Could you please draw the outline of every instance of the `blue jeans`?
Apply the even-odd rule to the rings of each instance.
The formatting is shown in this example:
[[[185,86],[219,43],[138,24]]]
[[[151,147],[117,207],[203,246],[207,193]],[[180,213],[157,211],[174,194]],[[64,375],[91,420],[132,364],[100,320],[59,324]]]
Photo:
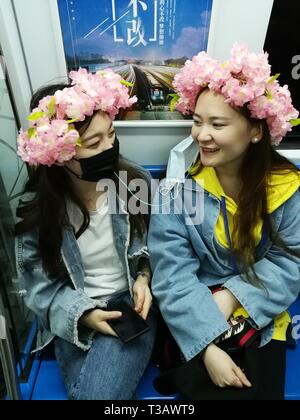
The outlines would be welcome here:
[[[105,335],[99,333],[95,335],[92,346],[88,352],[85,352],[73,344],[59,338],[55,339],[55,351],[57,360],[60,367],[69,398],[75,400],[127,400],[132,398],[143,374],[149,362],[152,352],[155,338],[156,328],[156,318],[155,311],[151,309],[149,313],[147,321],[152,327],[149,331],[138,337],[125,345],[119,338]],[[130,301],[130,295],[126,294],[125,300]]]

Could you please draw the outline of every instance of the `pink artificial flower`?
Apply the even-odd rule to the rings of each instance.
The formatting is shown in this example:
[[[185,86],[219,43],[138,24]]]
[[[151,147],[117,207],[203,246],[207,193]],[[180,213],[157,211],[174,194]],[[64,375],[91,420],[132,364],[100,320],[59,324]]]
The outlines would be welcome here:
[[[252,118],[263,119],[267,121],[273,144],[278,144],[286,133],[291,130],[291,120],[297,118],[299,114],[292,104],[290,93],[287,86],[281,87],[277,80],[271,79],[271,67],[268,61],[268,53],[251,54],[245,45],[236,43],[231,50],[231,58],[222,65],[212,58],[204,51],[186,62],[184,66],[175,76],[173,86],[179,98],[176,108],[184,114],[194,111],[197,97],[205,87],[217,93],[224,95],[226,102],[233,106],[242,107],[246,105],[250,111]]]
[[[70,126],[71,121],[84,121],[86,117],[92,116],[96,110],[100,110],[108,114],[113,120],[121,108],[125,109],[132,106],[137,100],[135,96],[130,99],[127,87],[122,84],[122,77],[110,69],[94,74],[90,73],[85,69],[70,72],[72,87],[57,91],[53,96],[47,96],[40,101],[38,108],[34,109],[30,115],[29,130],[25,132],[21,130],[18,139],[18,154],[23,160],[31,165],[37,165],[41,164],[50,166],[54,164],[61,165],[72,158],[76,153],[76,146],[80,137],[78,131]]]

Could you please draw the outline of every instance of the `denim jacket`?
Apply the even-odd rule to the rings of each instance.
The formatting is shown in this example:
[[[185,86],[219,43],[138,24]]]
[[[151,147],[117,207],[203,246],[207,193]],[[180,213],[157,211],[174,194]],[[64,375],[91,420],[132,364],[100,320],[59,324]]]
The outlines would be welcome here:
[[[108,299],[95,300],[87,296],[84,290],[84,270],[83,263],[73,229],[70,225],[63,230],[63,241],[61,251],[65,272],[60,278],[49,279],[43,270],[38,245],[38,230],[29,232],[16,238],[16,251],[17,265],[21,283],[25,292],[25,304],[38,316],[39,324],[37,350],[43,348],[56,336],[64,339],[84,350],[88,350],[92,343],[94,332],[87,328],[78,324],[79,319],[85,311],[95,308],[105,307]],[[146,246],[146,233],[142,239],[134,237],[130,245],[130,231],[129,214],[124,209],[122,200],[117,196],[115,207],[117,211],[111,217],[115,244],[118,254],[127,274],[128,285],[131,296],[133,295],[132,289],[136,276],[139,258],[149,256]],[[30,194],[26,194],[23,199],[27,201]]]
[[[209,286],[222,285],[232,292],[250,316],[250,322],[256,328],[261,330],[261,346],[265,345],[271,340],[274,329],[274,318],[287,309],[297,298],[300,288],[300,260],[286,253],[273,244],[267,236],[257,247],[257,256],[254,268],[264,287],[257,287],[244,280],[240,274],[236,274],[230,252],[218,244],[215,237],[215,227],[220,211],[221,202],[213,195],[207,191],[190,178],[185,183],[179,195],[173,188],[167,196],[164,183],[156,193],[154,211],[151,218],[148,239],[151,266],[153,271],[152,284],[153,295],[157,298],[162,315],[181,350],[186,360],[190,360],[204,349],[211,342],[228,329],[228,324],[213,298]],[[296,191],[287,201],[271,214],[272,224],[288,247],[300,252],[300,192]],[[195,202],[197,207],[197,217],[192,215]]]

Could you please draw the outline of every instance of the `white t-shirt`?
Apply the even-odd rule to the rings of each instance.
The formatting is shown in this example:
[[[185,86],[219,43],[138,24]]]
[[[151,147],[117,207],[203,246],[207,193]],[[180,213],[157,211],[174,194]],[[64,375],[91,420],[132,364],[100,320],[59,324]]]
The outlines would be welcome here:
[[[90,211],[90,225],[77,240],[83,262],[85,274],[85,286],[84,290],[89,297],[94,298],[109,296],[117,292],[125,291],[129,289],[127,278],[126,270],[123,266],[120,259],[115,246],[114,241],[112,225],[112,219],[109,213],[108,201],[107,196],[104,201],[96,211]],[[81,226],[76,226],[77,229]]]

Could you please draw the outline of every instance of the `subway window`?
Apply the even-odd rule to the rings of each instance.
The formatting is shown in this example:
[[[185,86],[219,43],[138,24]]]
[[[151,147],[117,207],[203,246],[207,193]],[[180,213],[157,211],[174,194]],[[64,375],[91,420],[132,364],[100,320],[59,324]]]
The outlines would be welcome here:
[[[275,0],[272,11],[266,38],[264,49],[269,52],[269,57],[272,68],[272,74],[280,73],[279,84],[288,84],[292,96],[294,107],[300,111],[300,40],[299,35],[300,13],[300,2],[297,0],[290,0],[286,3],[281,0]],[[300,126],[293,128],[293,134],[288,136],[284,143],[289,143],[290,148],[299,148]]]

